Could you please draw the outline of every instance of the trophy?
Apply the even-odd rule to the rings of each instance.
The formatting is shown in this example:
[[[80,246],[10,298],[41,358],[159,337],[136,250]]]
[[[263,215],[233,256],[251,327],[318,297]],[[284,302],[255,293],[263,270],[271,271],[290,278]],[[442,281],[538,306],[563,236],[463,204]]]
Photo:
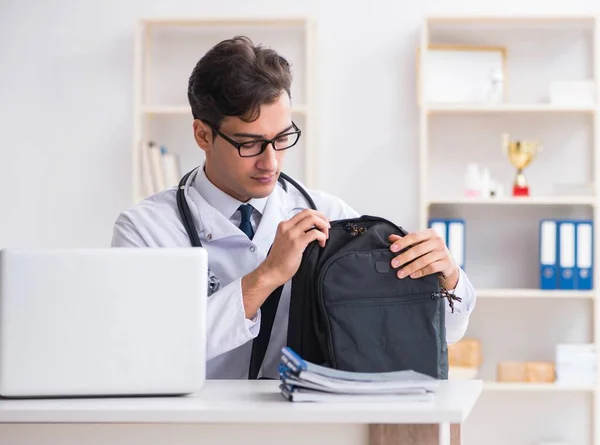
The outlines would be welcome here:
[[[504,153],[512,164],[516,167],[517,173],[513,185],[513,196],[529,196],[529,187],[522,170],[530,163],[541,150],[541,145],[535,141],[523,141],[517,140],[511,141],[509,135],[505,133],[502,134],[503,149]]]

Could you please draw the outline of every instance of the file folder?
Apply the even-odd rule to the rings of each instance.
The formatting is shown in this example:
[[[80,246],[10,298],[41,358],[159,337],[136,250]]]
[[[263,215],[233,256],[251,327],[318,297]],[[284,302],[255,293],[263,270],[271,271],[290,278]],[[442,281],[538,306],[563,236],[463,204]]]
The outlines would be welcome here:
[[[540,283],[540,288],[544,290],[555,290],[558,286],[557,253],[558,243],[557,220],[544,219],[540,221],[539,238]]]
[[[431,219],[428,226],[436,231],[444,241],[449,251],[459,267],[464,270],[465,268],[465,240],[466,236],[465,231],[465,221],[462,219]]]
[[[431,228],[436,231],[436,232],[443,240],[447,247],[447,226],[446,221],[442,220],[431,220],[429,226]]]
[[[448,228],[448,248],[454,259],[460,268],[464,270],[465,266],[465,222],[462,220],[449,221]]]
[[[593,286],[593,236],[592,221],[578,221],[576,224],[576,262],[575,267],[576,279],[575,288],[583,290],[591,290]]]
[[[573,221],[562,221],[558,222],[559,236],[559,288],[565,290],[575,290],[575,270],[576,248],[576,232],[575,227],[576,223]]]

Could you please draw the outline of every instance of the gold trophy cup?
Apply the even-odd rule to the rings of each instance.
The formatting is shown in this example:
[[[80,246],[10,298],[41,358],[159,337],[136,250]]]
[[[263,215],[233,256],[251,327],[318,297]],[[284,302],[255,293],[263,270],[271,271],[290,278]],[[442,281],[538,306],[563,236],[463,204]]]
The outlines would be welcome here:
[[[517,173],[513,185],[513,196],[529,196],[529,186],[523,173],[523,169],[532,162],[535,157],[541,150],[541,145],[535,141],[524,141],[516,140],[512,141],[507,133],[502,133],[502,145],[504,154],[508,157],[509,161],[516,167]]]

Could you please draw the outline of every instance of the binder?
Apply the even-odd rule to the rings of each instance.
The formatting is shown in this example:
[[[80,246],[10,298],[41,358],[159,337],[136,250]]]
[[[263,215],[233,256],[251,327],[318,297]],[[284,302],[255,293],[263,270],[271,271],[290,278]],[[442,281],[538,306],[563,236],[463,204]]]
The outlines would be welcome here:
[[[591,290],[593,287],[593,228],[591,220],[581,220],[576,223],[576,257],[575,270],[576,280],[575,285],[576,289],[585,290]]]
[[[465,266],[465,224],[464,220],[451,220],[448,225],[448,247],[450,252],[460,268],[464,270]]]
[[[559,254],[559,289],[566,290],[574,290],[576,281],[575,278],[576,241],[576,229],[575,231],[576,222],[569,220],[563,220],[558,222]]]
[[[466,245],[465,238],[465,221],[462,219],[431,219],[429,222],[429,227],[435,230],[441,237],[444,241],[454,259],[459,267],[464,270],[466,261],[465,246]]]
[[[447,225],[445,221],[443,220],[431,220],[429,224],[429,227],[436,231],[436,232],[443,240],[447,247]]]
[[[170,187],[177,186],[180,179],[181,175],[179,167],[179,160],[178,156],[174,154],[169,152],[163,145],[160,149],[161,154],[163,174],[166,187]]]
[[[558,286],[558,280],[557,257],[558,242],[557,221],[549,219],[544,219],[540,221],[539,236],[539,251],[540,273],[540,288],[544,290],[555,290]]]

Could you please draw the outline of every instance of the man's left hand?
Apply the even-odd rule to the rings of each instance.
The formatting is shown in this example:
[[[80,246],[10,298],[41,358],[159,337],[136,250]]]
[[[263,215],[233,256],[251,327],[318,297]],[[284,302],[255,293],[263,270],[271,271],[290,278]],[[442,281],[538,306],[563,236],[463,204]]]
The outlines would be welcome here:
[[[412,278],[417,278],[436,273],[441,273],[441,284],[448,290],[452,290],[457,286],[459,275],[459,268],[452,257],[443,239],[432,229],[428,229],[420,232],[411,233],[403,237],[396,235],[390,235],[389,239],[392,244],[390,247],[391,251],[395,253],[400,252],[408,247],[407,250],[397,255],[392,261],[392,267],[396,268],[400,267],[396,274],[400,279],[409,276]],[[404,266],[407,262],[411,263]]]

